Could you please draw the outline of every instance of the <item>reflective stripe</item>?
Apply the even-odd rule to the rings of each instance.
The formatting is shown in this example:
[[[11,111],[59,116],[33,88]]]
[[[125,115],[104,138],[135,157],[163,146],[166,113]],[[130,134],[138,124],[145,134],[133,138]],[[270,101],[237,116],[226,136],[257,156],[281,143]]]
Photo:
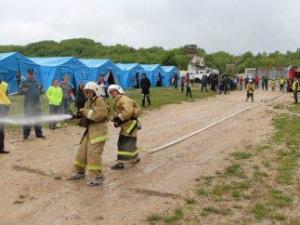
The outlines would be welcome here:
[[[104,136],[100,136],[95,138],[91,140],[91,144],[94,144],[106,141],[107,139],[108,141],[108,136],[106,135]]]
[[[124,156],[128,156],[133,157],[137,155],[138,154],[138,150],[134,151],[136,152],[121,151],[118,151],[118,155]]]
[[[87,170],[100,171],[102,170],[102,166],[98,165],[87,165]]]
[[[130,126],[127,130],[126,132],[128,133],[128,134],[132,132],[132,131],[135,127],[137,123],[136,119],[135,121],[134,119],[132,123]]]
[[[297,91],[296,88],[297,90],[296,85],[297,84],[298,85],[298,91],[299,89],[299,85],[298,84],[300,83],[298,81],[294,81],[292,87],[293,91]]]
[[[80,162],[76,160],[74,161],[74,165],[79,167],[82,168],[86,168],[86,164]]]
[[[93,110],[89,110],[87,114],[87,118],[90,119],[93,113]]]

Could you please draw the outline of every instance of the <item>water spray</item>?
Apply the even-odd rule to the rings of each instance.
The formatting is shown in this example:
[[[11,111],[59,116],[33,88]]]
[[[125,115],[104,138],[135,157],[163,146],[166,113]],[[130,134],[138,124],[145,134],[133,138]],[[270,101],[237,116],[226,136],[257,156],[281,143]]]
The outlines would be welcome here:
[[[45,115],[41,116],[25,117],[20,117],[16,116],[14,117],[10,117],[0,118],[0,122],[1,124],[20,125],[32,125],[41,123],[56,122],[64,121],[65,120],[72,119],[72,116],[68,114],[63,114],[59,115]]]

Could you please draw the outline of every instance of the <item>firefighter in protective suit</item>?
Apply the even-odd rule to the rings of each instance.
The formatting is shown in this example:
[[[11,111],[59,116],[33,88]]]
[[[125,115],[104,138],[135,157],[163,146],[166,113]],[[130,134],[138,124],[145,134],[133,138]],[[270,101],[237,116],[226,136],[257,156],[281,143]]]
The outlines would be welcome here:
[[[254,102],[254,97],[255,87],[252,80],[251,78],[246,86],[247,96],[246,95],[246,100],[247,102],[250,97],[251,97],[251,101]]]
[[[138,152],[137,145],[137,130],[141,128],[138,119],[139,113],[140,115],[141,110],[137,103],[128,97],[124,95],[123,89],[118,85],[111,85],[108,89],[108,93],[114,100],[114,105],[115,115],[112,121],[114,122],[114,126],[121,128],[119,135],[118,144],[117,164],[111,167],[111,169],[116,170],[121,170],[125,168],[125,164],[135,164],[139,162]]]
[[[84,88],[85,95],[87,98],[84,108],[80,109],[79,114],[75,116],[80,120],[79,125],[86,128],[86,129],[81,140],[80,146],[75,159],[74,164],[76,172],[69,180],[77,180],[85,177],[85,170],[87,169],[89,177],[87,184],[93,186],[102,184],[104,180],[102,165],[102,160],[101,156],[104,149],[105,142],[108,138],[107,133],[107,122],[109,118],[107,106],[101,97],[97,96],[98,92],[98,85],[94,82],[88,82]]]

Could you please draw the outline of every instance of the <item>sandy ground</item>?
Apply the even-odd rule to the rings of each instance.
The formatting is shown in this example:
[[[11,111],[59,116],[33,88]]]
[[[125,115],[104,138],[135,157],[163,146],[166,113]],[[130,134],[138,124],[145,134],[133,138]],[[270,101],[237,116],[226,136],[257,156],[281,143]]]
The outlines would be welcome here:
[[[158,110],[145,113],[141,119],[143,128],[139,135],[139,146],[142,150],[141,155],[141,163],[134,167],[121,172],[114,172],[109,169],[116,157],[116,146],[118,131],[110,125],[109,130],[110,139],[106,145],[103,157],[106,178],[104,186],[98,187],[88,187],[84,180],[76,182],[65,181],[72,171],[72,164],[83,129],[78,127],[68,127],[54,131],[44,130],[47,140],[37,140],[32,136],[29,141],[23,142],[21,132],[8,132],[6,139],[7,150],[11,150],[11,154],[0,156],[0,172],[1,176],[0,189],[0,224],[11,225],[23,225],[102,224],[144,224],[146,216],[157,213],[176,205],[193,186],[196,178],[202,175],[211,175],[226,165],[226,155],[241,147],[258,143],[265,139],[271,134],[272,126],[271,117],[268,113],[265,106],[257,108],[239,115],[183,142],[163,151],[153,154],[149,154],[145,151],[161,145],[206,126],[231,114],[266,99],[279,95],[279,93],[263,92],[256,92],[256,103],[244,102],[244,93],[236,92],[226,96],[219,96],[191,103],[185,103],[166,106]],[[277,101],[290,97],[286,94]]]

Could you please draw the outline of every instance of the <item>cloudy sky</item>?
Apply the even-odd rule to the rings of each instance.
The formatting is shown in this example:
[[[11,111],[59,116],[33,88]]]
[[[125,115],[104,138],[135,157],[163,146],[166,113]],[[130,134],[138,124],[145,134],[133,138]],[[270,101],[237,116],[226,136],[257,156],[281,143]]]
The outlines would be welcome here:
[[[82,37],[90,38],[108,45],[120,43],[136,47],[142,47],[161,46],[168,49],[194,43],[210,52],[222,50],[237,54],[250,50],[254,52],[264,52],[295,50],[300,46],[300,0],[295,0],[0,0],[0,44],[26,44],[32,42],[44,40],[54,40],[59,41],[64,39]]]

